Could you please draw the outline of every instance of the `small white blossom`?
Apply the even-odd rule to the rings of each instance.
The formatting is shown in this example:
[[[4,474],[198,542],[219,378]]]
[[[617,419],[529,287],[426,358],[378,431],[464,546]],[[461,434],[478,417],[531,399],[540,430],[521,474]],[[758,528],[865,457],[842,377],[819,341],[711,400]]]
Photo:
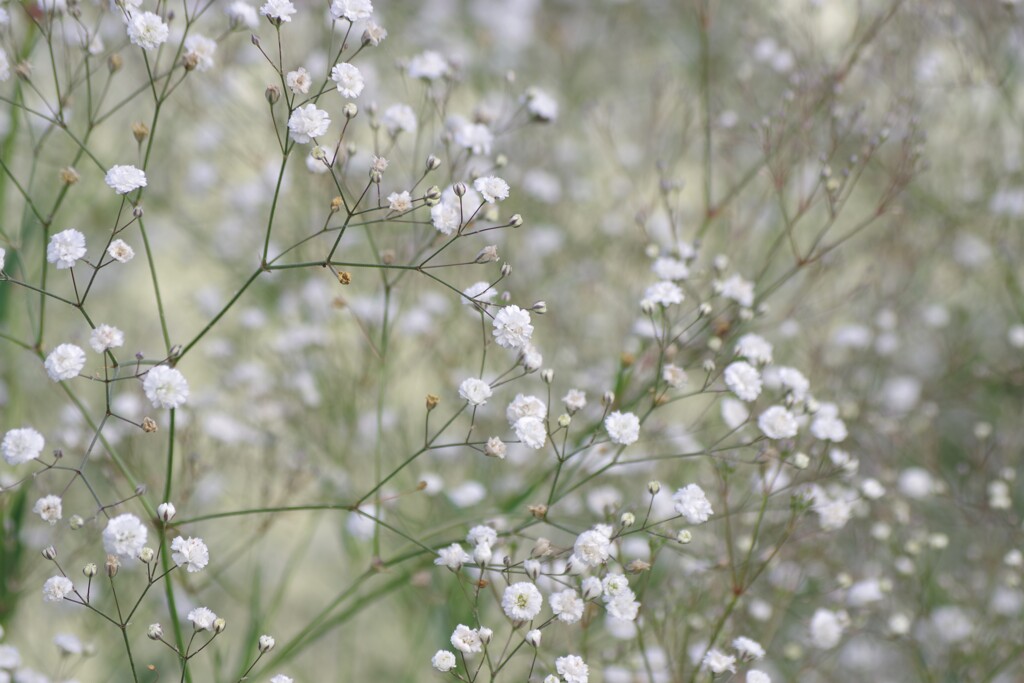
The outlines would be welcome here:
[[[781,439],[795,437],[798,431],[798,424],[794,415],[784,407],[776,405],[768,408],[758,417],[758,425],[761,431],[770,439]]]
[[[90,345],[93,350],[98,353],[102,353],[109,349],[123,346],[124,342],[124,335],[122,331],[112,326],[105,324],[100,324],[92,332],[90,336]]]
[[[143,383],[143,387],[146,395],[155,408],[176,408],[184,404],[189,396],[189,388],[187,382],[181,372],[173,368],[163,365],[151,368],[147,373]]]
[[[818,608],[812,617],[809,627],[811,644],[818,649],[828,650],[834,648],[841,640],[845,627],[844,615],[822,608]]]
[[[85,365],[86,359],[85,352],[76,345],[65,343],[57,346],[45,359],[44,366],[51,379],[55,382],[72,379],[78,376]]]
[[[135,514],[125,513],[109,520],[102,534],[105,551],[109,554],[115,555],[122,560],[134,559],[145,545],[148,535],[147,529]]]
[[[296,108],[289,119],[288,126],[290,135],[295,142],[302,144],[308,143],[313,139],[322,136],[326,133],[331,122],[327,112],[318,108],[311,103],[301,107]]]
[[[111,242],[107,250],[108,255],[113,259],[123,264],[131,260],[134,256],[134,249],[122,239],[118,239]]]
[[[66,596],[70,594],[75,590],[72,581],[66,577],[57,575],[47,579],[43,587],[43,592],[44,600],[48,602],[58,602],[64,600]]]
[[[579,563],[586,567],[597,567],[607,562],[610,556],[611,543],[608,535],[601,530],[594,529],[585,531],[578,536],[574,544],[572,558],[575,563]]]
[[[260,13],[268,17],[272,21],[279,22],[290,22],[296,10],[293,4],[290,0],[266,0],[265,4],[260,8]]]
[[[54,495],[47,495],[37,500],[34,505],[33,512],[41,517],[42,520],[48,522],[51,526],[56,524],[62,517],[62,500],[60,496]]]
[[[546,443],[547,435],[547,430],[544,422],[540,419],[533,417],[523,417],[516,421],[514,425],[514,430],[519,440],[529,447],[536,450],[543,448]]]
[[[75,229],[67,229],[52,236],[47,247],[47,262],[56,265],[57,269],[67,269],[73,267],[76,261],[84,257],[86,253],[85,237],[81,232]]]
[[[187,620],[192,623],[195,630],[200,631],[212,629],[217,616],[213,611],[205,607],[198,607],[191,610],[187,615]]]
[[[641,302],[641,306],[660,306],[665,307],[676,304],[682,303],[684,299],[684,295],[680,287],[671,281],[661,281],[648,287]]]
[[[256,29],[258,26],[258,14],[254,8],[242,0],[235,0],[224,10],[232,26],[244,26],[249,29]]]
[[[538,615],[543,605],[543,599],[536,586],[528,582],[517,582],[505,588],[502,600],[502,607],[506,615],[514,621],[530,621]]]
[[[758,642],[746,637],[736,637],[732,642],[732,646],[739,654],[744,661],[753,661],[763,659],[766,654],[765,650]]]
[[[531,323],[531,318],[529,312],[514,305],[510,305],[502,308],[495,316],[493,322],[493,336],[500,347],[511,349],[521,348],[530,341],[534,329]]]
[[[331,14],[336,20],[345,19],[352,22],[368,19],[373,14],[373,6],[371,0],[334,0],[330,7]]]
[[[185,59],[195,64],[195,69],[200,72],[204,72],[213,68],[214,64],[214,55],[216,51],[217,45],[215,41],[203,35],[192,33],[184,40],[185,55]]]
[[[449,66],[446,60],[437,52],[428,50],[412,58],[409,62],[407,68],[407,72],[410,78],[418,79],[422,79],[430,81],[439,79],[449,74]]]
[[[449,546],[438,550],[438,557],[434,559],[434,564],[438,566],[444,566],[454,571],[458,571],[464,564],[473,560],[458,543],[454,543]]]
[[[414,133],[417,129],[418,125],[416,115],[412,108],[404,104],[392,105],[385,109],[381,117],[381,122],[387,130],[390,135],[394,136],[401,132],[405,132]]]
[[[404,213],[410,211],[412,208],[412,199],[410,194],[407,190],[400,193],[394,192],[387,197],[389,205],[389,210],[399,213]]]
[[[297,70],[290,71],[286,74],[285,81],[286,85],[293,94],[307,94],[312,84],[312,80],[307,70],[303,67],[299,67]]]
[[[750,333],[744,335],[737,340],[735,351],[736,355],[758,364],[767,364],[772,362],[773,350],[772,345],[759,335]]]
[[[459,394],[464,399],[472,406],[480,406],[486,404],[488,398],[492,397],[492,391],[487,382],[476,378],[468,378],[462,382],[459,388]]]
[[[576,591],[572,589],[567,589],[562,591],[554,593],[549,596],[549,603],[554,614],[564,623],[570,624],[578,622],[582,618],[585,606],[584,602]]]
[[[613,443],[624,445],[629,445],[636,442],[639,438],[640,422],[638,417],[634,414],[629,412],[623,413],[619,411],[615,411],[607,416],[604,421],[604,426]]]
[[[740,399],[747,402],[754,401],[760,395],[762,388],[762,380],[758,370],[745,361],[738,361],[727,366],[723,374],[724,381],[729,389]]]
[[[478,178],[474,181],[474,187],[481,195],[487,203],[494,203],[509,197],[509,187],[506,181],[496,176],[486,176]]]
[[[465,625],[459,624],[454,631],[450,639],[452,646],[464,654],[472,654],[481,652],[483,648],[483,644],[479,633],[476,629],[472,629]]]
[[[460,147],[469,150],[472,154],[489,156],[492,150],[494,135],[485,124],[464,122],[454,130],[454,143]]]
[[[351,64],[347,63],[344,63],[333,66],[331,74],[331,80],[335,82],[339,93],[346,98],[353,99],[358,98],[364,88],[364,80],[362,75],[358,68]]]
[[[148,11],[131,13],[128,19],[127,34],[132,44],[136,45],[147,51],[153,50],[168,40],[169,34],[169,27],[158,15]]]
[[[5,461],[10,465],[18,465],[38,458],[45,444],[44,437],[33,428],[27,427],[9,430],[5,435],[0,447]]]
[[[184,566],[189,573],[199,572],[206,567],[209,561],[209,553],[207,545],[199,538],[190,537],[186,539],[178,535],[171,543],[172,559],[179,567]]]
[[[589,671],[588,667],[582,658],[576,655],[566,655],[555,660],[555,664],[556,670],[566,683],[588,683],[588,679]]]
[[[689,484],[677,490],[672,498],[675,510],[691,524],[700,524],[706,522],[714,512],[702,488],[696,484]]]
[[[456,657],[452,652],[444,650],[440,650],[435,653],[431,659],[432,666],[439,672],[446,673],[452,670],[456,667]]]
[[[708,669],[714,674],[721,674],[727,671],[734,673],[736,672],[735,664],[736,658],[713,648],[706,653],[702,661],[702,667]]]

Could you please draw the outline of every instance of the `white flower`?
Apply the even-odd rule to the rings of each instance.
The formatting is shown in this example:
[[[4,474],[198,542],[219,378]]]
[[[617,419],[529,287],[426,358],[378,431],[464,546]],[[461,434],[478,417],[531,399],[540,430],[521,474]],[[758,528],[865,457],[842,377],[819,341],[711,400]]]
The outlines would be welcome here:
[[[795,368],[782,366],[784,367],[778,367],[775,374],[777,379],[782,386],[786,388],[795,400],[800,401],[804,400],[810,388],[809,382],[803,374]]]
[[[51,602],[59,602],[74,591],[74,587],[72,581],[64,576],[54,576],[46,580],[43,587],[43,593],[44,601]]]
[[[444,201],[431,207],[431,218],[434,228],[444,235],[450,235],[461,227],[463,212],[459,201]]]
[[[33,512],[39,515],[43,521],[48,522],[51,526],[56,524],[62,517],[62,500],[60,496],[54,495],[47,495],[37,500],[34,505]]]
[[[169,522],[176,514],[176,509],[173,503],[167,502],[157,505],[157,516],[165,522]]]
[[[650,305],[650,306],[659,305],[665,307],[675,304],[680,304],[684,299],[684,295],[680,287],[674,283],[666,280],[654,284],[648,287],[641,302],[641,306]]]
[[[6,52],[0,47],[0,82],[8,80],[11,76],[10,63]]]
[[[466,541],[474,546],[483,545],[493,546],[497,542],[498,536],[496,531],[491,527],[484,525],[479,525],[471,528],[467,535]]]
[[[761,431],[770,439],[781,439],[795,437],[798,431],[798,424],[794,415],[784,407],[776,405],[768,408],[758,417],[758,425]]]
[[[514,305],[510,305],[502,308],[495,316],[493,322],[493,336],[500,347],[511,349],[519,349],[529,342],[534,329],[531,323],[531,318],[529,312]]]
[[[482,652],[483,644],[478,631],[462,624],[459,624],[454,631],[450,639],[451,645],[464,654],[470,654]]]
[[[511,427],[520,419],[526,417],[531,417],[541,419],[545,419],[547,414],[547,408],[545,402],[535,396],[521,394],[517,394],[513,401],[509,404],[506,410],[506,417]]]
[[[685,262],[675,258],[662,256],[656,259],[652,265],[652,271],[659,279],[672,281],[679,280],[683,280],[689,277],[689,269]]]
[[[457,571],[466,563],[471,561],[471,558],[458,543],[454,543],[449,546],[438,550],[438,556],[434,561],[434,565],[447,567],[453,571]]]
[[[490,457],[494,457],[502,460],[506,457],[507,448],[506,446],[499,437],[490,437],[487,441],[485,447],[485,454]]]
[[[683,369],[673,364],[666,364],[662,370],[662,378],[671,388],[678,388],[687,382],[687,375]]]
[[[67,269],[73,267],[76,261],[86,255],[85,236],[76,229],[67,229],[52,236],[47,247],[47,262],[55,264],[58,269]]]
[[[700,524],[706,522],[713,513],[713,509],[702,488],[696,484],[690,484],[677,490],[672,498],[675,510],[691,524]]]
[[[823,608],[818,608],[812,617],[809,627],[811,644],[816,648],[827,650],[834,648],[840,642],[845,626],[843,615]]]
[[[588,667],[582,658],[576,655],[566,655],[555,660],[556,671],[562,676],[566,683],[588,683],[588,677],[589,671]]]
[[[527,446],[535,450],[543,448],[546,444],[547,432],[546,426],[542,420],[534,417],[523,417],[514,423],[514,430],[519,440]]]
[[[122,331],[112,326],[105,324],[101,324],[94,329],[90,336],[90,345],[93,350],[98,353],[102,353],[111,348],[115,348],[123,346],[124,342],[124,335]]]
[[[736,274],[720,284],[721,294],[727,298],[734,300],[741,306],[748,308],[752,306],[754,298],[753,283],[744,279],[740,275]]]
[[[331,14],[336,20],[345,19],[352,22],[370,18],[373,12],[373,6],[371,0],[334,0],[330,7]]]
[[[477,155],[487,155],[491,153],[494,136],[488,127],[481,123],[474,123],[464,122],[455,129],[454,136],[454,143],[460,147],[468,150]]]
[[[414,57],[410,60],[407,68],[407,72],[410,78],[430,80],[435,80],[446,76],[449,72],[449,66],[446,60],[437,52],[428,50]]]
[[[178,567],[185,566],[189,573],[199,572],[206,567],[209,561],[209,553],[207,545],[199,538],[190,537],[186,539],[178,535],[171,543],[172,559]]]
[[[727,366],[723,374],[724,381],[729,389],[741,400],[750,402],[756,400],[762,389],[762,382],[760,374],[756,368],[744,361],[738,361]]]
[[[640,605],[635,599],[635,595],[628,587],[624,593],[605,598],[607,613],[614,618],[629,621],[633,621],[637,618]]]
[[[338,92],[345,98],[353,99],[358,97],[364,88],[364,80],[362,75],[358,68],[351,64],[347,63],[341,63],[334,66],[331,73],[331,79],[336,83]]]
[[[734,673],[736,672],[735,664],[736,658],[726,654],[717,649],[711,649],[705,655],[702,661],[702,666],[710,671],[714,674],[720,674],[728,671]]]
[[[745,683],[771,683],[771,679],[769,675],[759,670],[752,669],[747,672],[745,679]]]
[[[492,397],[492,391],[487,382],[476,378],[468,378],[461,383],[459,390],[460,396],[473,406],[480,406],[486,404],[488,398]]]
[[[575,389],[570,389],[562,399],[563,402],[567,410],[571,413],[575,413],[584,408],[588,404],[584,390]]]
[[[5,435],[3,441],[0,445],[4,459],[9,465],[18,465],[38,458],[45,444],[44,437],[33,428],[27,427],[9,430]]]
[[[55,382],[72,379],[78,376],[85,364],[86,360],[85,352],[76,345],[65,343],[57,346],[45,359],[44,366],[51,379]]]
[[[210,70],[214,65],[214,61],[213,57],[216,51],[217,45],[215,41],[207,37],[200,34],[191,34],[184,40],[185,55],[185,59],[194,64],[197,71],[204,72]]]
[[[389,210],[400,213],[404,213],[410,211],[412,208],[412,199],[410,194],[407,190],[400,193],[394,192],[387,197],[389,204]]]
[[[109,554],[118,556],[122,560],[134,559],[145,545],[148,535],[148,531],[139,518],[132,514],[125,513],[109,520],[102,534],[105,551]]]
[[[607,416],[604,421],[604,426],[614,444],[629,445],[636,442],[639,437],[640,422],[638,417],[634,413],[624,413],[616,411]]]
[[[746,637],[736,637],[732,642],[733,648],[739,653],[741,658],[745,661],[750,661],[759,660],[765,657],[765,650],[758,642]]]
[[[547,93],[535,87],[528,89],[525,95],[527,110],[531,117],[538,121],[549,122],[553,121],[557,118],[559,109],[557,101]]]
[[[574,544],[572,557],[573,561],[587,567],[598,567],[609,560],[611,543],[608,535],[597,529],[585,531],[578,536]]]
[[[772,345],[759,335],[750,333],[742,336],[736,343],[735,352],[736,355],[758,364],[767,364],[772,362],[773,350]]]
[[[189,396],[189,388],[186,380],[179,370],[163,365],[151,368],[147,373],[143,383],[144,392],[155,408],[176,408],[184,404]]]
[[[284,22],[290,22],[292,17],[297,12],[291,0],[267,0],[264,5],[260,8],[260,13],[266,16],[272,21],[277,23]]]
[[[256,10],[251,6],[242,0],[234,0],[225,10],[230,22],[234,26],[244,26],[250,29],[256,29],[258,26],[258,16]]]
[[[444,673],[448,672],[456,667],[456,657],[452,652],[444,650],[440,650],[435,653],[431,659],[432,666],[438,671]]]
[[[299,67],[298,69],[288,72],[285,79],[286,85],[293,94],[307,94],[312,84],[312,80],[307,70],[303,67]]]
[[[549,603],[554,614],[564,623],[570,624],[578,622],[582,617],[585,608],[585,604],[576,591],[572,589],[567,589],[562,591],[554,593],[549,596]]]
[[[147,186],[147,180],[145,172],[131,165],[115,165],[108,170],[105,176],[105,183],[118,194],[126,194],[136,189]]]
[[[720,412],[723,420],[730,429],[736,429],[742,425],[749,417],[749,410],[742,401],[730,397],[726,397],[722,399]]]
[[[387,38],[388,34],[387,30],[373,21],[368,21],[364,29],[361,39],[364,45],[368,44],[376,47]]]
[[[218,616],[213,611],[205,607],[198,607],[191,610],[187,615],[187,620],[192,623],[195,631],[211,630]]]
[[[509,194],[509,185],[502,179],[495,176],[485,176],[476,179],[474,182],[474,187],[481,195],[487,203],[493,203],[508,198]]]
[[[528,372],[533,372],[539,369],[543,363],[543,358],[538,348],[528,341],[521,349],[518,361],[524,368]]]
[[[123,239],[118,239],[111,242],[107,250],[108,255],[113,259],[123,264],[131,260],[134,256],[134,250]]]
[[[503,594],[502,607],[506,615],[514,621],[530,621],[538,615],[543,605],[543,598],[536,586],[528,582],[518,582],[506,587]]]
[[[404,104],[397,104],[389,107],[384,111],[381,117],[381,122],[392,136],[396,135],[400,132],[405,132],[414,133],[417,129],[418,125],[416,116],[412,108]]]
[[[294,683],[294,679],[286,675],[282,674],[277,674],[270,679],[268,683]]]
[[[147,51],[153,50],[166,41],[169,36],[169,27],[158,15],[148,11],[139,13],[132,13],[128,19],[127,34],[132,44],[136,45]]]
[[[6,250],[0,247],[0,271],[3,271],[5,264]]]
[[[848,434],[844,421],[838,417],[838,410],[834,404],[822,404],[810,426],[810,430],[813,436],[818,439],[835,443],[839,443],[845,440]]]
[[[288,123],[290,135],[295,142],[302,144],[308,143],[314,138],[322,136],[326,133],[331,121],[327,112],[317,108],[314,104],[310,103],[293,111]]]

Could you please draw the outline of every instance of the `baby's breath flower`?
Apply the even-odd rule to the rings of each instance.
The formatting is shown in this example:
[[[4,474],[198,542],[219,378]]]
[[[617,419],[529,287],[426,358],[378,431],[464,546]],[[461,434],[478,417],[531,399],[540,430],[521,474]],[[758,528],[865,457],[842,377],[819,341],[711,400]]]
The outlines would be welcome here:
[[[84,235],[76,229],[70,228],[52,235],[47,247],[47,262],[56,265],[57,269],[65,269],[72,268],[76,261],[84,257],[86,253],[86,244]]]
[[[358,68],[348,62],[334,65],[331,72],[331,80],[335,82],[338,91],[343,97],[351,99],[358,98],[364,88],[364,80],[362,75]]]
[[[458,394],[472,406],[483,406],[492,395],[491,387],[485,381],[475,378],[468,378],[461,383]]]
[[[629,445],[636,442],[639,437],[640,423],[638,417],[632,413],[624,413],[616,411],[607,416],[604,421],[604,425],[613,443],[624,445]]]
[[[153,50],[168,40],[169,34],[169,28],[159,15],[147,11],[131,13],[128,19],[127,34],[132,44],[136,45],[147,51]]]
[[[675,510],[691,524],[700,524],[706,522],[714,512],[702,488],[696,484],[689,484],[675,492],[672,498]]]
[[[509,186],[503,179],[493,176],[486,176],[478,178],[474,181],[474,187],[481,195],[487,203],[494,203],[509,197]]]
[[[47,495],[37,500],[33,508],[33,512],[39,515],[43,521],[48,522],[51,526],[56,524],[62,517],[62,500],[60,496],[54,495]]]
[[[113,259],[121,263],[126,263],[134,257],[134,251],[131,246],[121,239],[117,239],[110,244],[107,250],[108,255]]]
[[[46,580],[43,587],[43,593],[44,601],[51,602],[58,602],[64,600],[67,595],[71,594],[74,590],[74,586],[70,579],[64,576],[54,576]]]
[[[107,553],[121,559],[135,559],[144,546],[148,536],[147,530],[139,518],[132,514],[126,513],[109,520],[103,532],[103,538],[104,548]]]
[[[44,437],[37,431],[30,427],[9,430],[4,437],[0,449],[7,464],[12,465],[18,465],[38,458],[45,444]]]
[[[493,323],[493,335],[498,345],[504,348],[515,349],[521,348],[529,342],[533,332],[530,313],[514,305],[510,305],[502,308],[495,316]]]
[[[198,607],[191,610],[187,615],[187,620],[192,623],[195,630],[198,631],[210,630],[214,628],[214,623],[217,619],[217,615],[212,611],[205,607]]]
[[[209,561],[209,552],[207,546],[202,539],[190,537],[186,539],[178,535],[171,543],[172,559],[179,567],[185,566],[189,573],[199,572],[206,567]]]
[[[85,365],[86,359],[84,351],[76,345],[65,343],[57,346],[45,359],[44,366],[51,379],[55,382],[72,379],[78,376]]]
[[[762,432],[770,439],[781,439],[795,437],[798,431],[798,424],[794,415],[783,406],[772,406],[765,410],[758,419],[758,425]]]
[[[543,599],[538,589],[530,582],[518,582],[507,587],[504,592],[502,600],[502,607],[506,615],[514,621],[526,622],[534,619],[540,611],[543,605]]]
[[[313,139],[325,135],[331,122],[327,112],[317,108],[315,104],[310,103],[295,109],[289,119],[288,125],[290,137],[296,142],[302,144],[308,143]]]
[[[431,663],[434,669],[442,673],[446,673],[452,670],[456,667],[456,657],[452,652],[445,650],[440,650],[435,653],[431,659]]]
[[[155,408],[177,408],[184,404],[189,396],[189,388],[187,382],[181,372],[165,365],[152,367],[147,373],[143,383],[144,392]]]
[[[106,324],[102,324],[95,327],[90,336],[90,345],[92,349],[98,353],[102,353],[109,349],[123,346],[124,342],[124,335],[122,331],[112,326]]]
[[[265,4],[260,9],[260,13],[266,16],[274,23],[279,24],[283,22],[290,22],[296,10],[293,4],[290,0],[266,0]]]
[[[570,654],[556,659],[555,664],[556,670],[566,683],[588,683],[589,668],[581,657]]]

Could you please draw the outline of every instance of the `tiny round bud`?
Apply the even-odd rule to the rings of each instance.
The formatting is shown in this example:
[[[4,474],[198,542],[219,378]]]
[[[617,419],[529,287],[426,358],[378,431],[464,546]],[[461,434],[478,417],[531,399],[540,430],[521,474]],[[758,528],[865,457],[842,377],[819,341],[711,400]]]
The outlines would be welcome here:
[[[491,640],[493,636],[493,630],[489,628],[485,627],[480,627],[478,630],[478,634],[481,640],[484,644],[488,644]]]
[[[532,516],[538,519],[544,519],[546,516],[548,510],[548,506],[544,504],[528,505],[528,509]]]
[[[144,432],[148,433],[152,433],[158,431],[158,426],[156,422],[151,418],[147,416],[143,418],[142,424],[142,428]]]
[[[540,573],[541,567],[540,562],[535,559],[529,559],[524,561],[523,565],[526,575],[532,580],[536,581]]]
[[[59,173],[59,178],[62,183],[66,185],[72,185],[78,182],[80,178],[80,174],[73,167],[69,166],[61,169]]]
[[[606,391],[602,396],[601,403],[606,407],[610,407],[615,401],[615,395],[613,391]]]
[[[426,163],[426,168],[427,172],[437,170],[441,166],[441,162],[439,158],[432,154],[427,157]]]
[[[794,455],[792,459],[793,465],[799,469],[806,469],[810,463],[810,459],[808,455],[802,452],[799,452]]]
[[[371,169],[369,173],[369,177],[371,182],[375,184],[380,184],[382,179],[382,175],[380,171],[375,169]]]
[[[345,118],[350,120],[356,117],[358,113],[358,107],[355,103],[349,102],[344,105],[343,110],[343,114]]]
[[[502,168],[508,165],[508,158],[504,153],[496,155],[494,163],[496,168]]]
[[[148,626],[147,633],[147,637],[152,640],[158,640],[162,638],[163,633],[161,625],[158,623],[154,623]]]
[[[143,563],[148,564],[153,561],[155,556],[155,552],[152,548],[148,547],[143,547],[140,551],[138,557]]]
[[[43,557],[48,560],[54,560],[57,555],[55,548],[51,545],[44,548],[41,552]]]
[[[702,362],[702,367],[705,372],[710,374],[715,371],[716,366],[715,362],[711,359],[707,359]]]
[[[453,191],[455,195],[461,198],[466,194],[467,190],[467,186],[462,182],[457,182],[453,187]]]
[[[572,418],[569,414],[564,413],[559,416],[557,420],[558,424],[561,428],[567,428],[571,423]]]
[[[176,514],[176,508],[171,502],[164,502],[157,506],[157,516],[165,523],[169,522]]]
[[[660,482],[656,480],[651,480],[653,481],[648,482],[647,487],[648,492],[652,495],[656,495],[660,492],[661,486]]]
[[[553,380],[554,374],[553,369],[548,368],[541,371],[540,375],[542,380],[547,384],[551,384]]]
[[[528,631],[525,637],[526,642],[535,648],[540,646],[541,640],[541,632],[538,628]]]
[[[251,44],[258,47],[260,44],[260,38],[255,34],[251,34]]]
[[[620,522],[623,527],[629,527],[634,525],[636,521],[635,515],[631,512],[624,512],[620,518]]]
[[[531,311],[538,314],[546,314],[548,309],[546,302],[542,300],[535,303],[530,307]]]
[[[119,559],[114,555],[108,555],[105,564],[105,570],[108,577],[112,578],[116,576],[120,565]]]
[[[226,628],[226,623],[225,619],[218,617],[213,624],[213,631],[218,634],[223,632]]]
[[[274,105],[280,98],[281,93],[280,88],[275,85],[268,85],[265,91],[265,98],[269,104]]]
[[[441,190],[437,185],[433,185],[426,191],[425,198],[428,202],[431,201],[439,201],[441,197]]]
[[[678,542],[682,544],[689,544],[692,540],[692,533],[688,530],[683,530],[678,533],[677,538]]]
[[[711,303],[704,302],[699,305],[698,310],[699,315],[703,317],[704,316],[708,315],[713,311]]]
[[[335,196],[331,201],[330,207],[331,213],[337,213],[343,206],[343,200],[341,196]]]
[[[501,276],[505,277],[509,276],[511,272],[511,265],[507,262],[501,265]]]
[[[524,220],[522,216],[518,213],[512,215],[509,220],[509,225],[514,228],[519,228],[524,224]]]
[[[133,209],[133,217],[137,219],[142,218],[144,214],[144,210],[142,206],[136,205]]]
[[[716,352],[720,351],[723,345],[722,339],[718,337],[712,337],[708,340],[707,345],[711,351]]]
[[[83,567],[82,571],[84,576],[90,578],[94,577],[98,573],[98,569],[96,563],[88,563]]]
[[[491,437],[487,440],[484,453],[489,457],[494,457],[500,459],[504,459],[507,451],[507,447],[501,440],[499,437]]]
[[[437,407],[440,402],[440,397],[433,394],[427,394],[425,401],[427,411],[431,411]]]
[[[84,526],[84,519],[79,515],[76,514],[71,516],[69,520],[69,525],[72,530],[78,530]]]
[[[531,551],[531,555],[534,557],[541,557],[549,554],[551,550],[551,544],[549,540],[543,537],[539,537],[535,543]]]
[[[643,299],[640,304],[641,312],[645,315],[649,316],[654,314],[657,309],[657,305],[652,301],[647,299]]]
[[[258,648],[260,653],[265,654],[272,650],[276,643],[275,639],[269,635],[261,635],[258,640]]]
[[[120,70],[123,66],[123,58],[119,54],[115,53],[109,56],[107,61],[108,69],[111,74],[115,73]]]

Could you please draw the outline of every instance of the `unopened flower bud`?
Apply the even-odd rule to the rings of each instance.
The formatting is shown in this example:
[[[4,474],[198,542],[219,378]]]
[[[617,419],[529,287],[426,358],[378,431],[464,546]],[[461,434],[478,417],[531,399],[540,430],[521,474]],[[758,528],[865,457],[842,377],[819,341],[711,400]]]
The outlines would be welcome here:
[[[610,407],[615,401],[615,395],[613,391],[606,391],[602,396],[601,402],[604,407]]]
[[[530,311],[539,314],[546,314],[548,309],[546,302],[542,300],[535,303],[530,307]]]
[[[702,365],[703,371],[710,374],[715,371],[716,367],[715,362],[711,359],[707,359],[703,361]]]
[[[564,413],[559,416],[557,420],[558,424],[561,428],[567,428],[571,423],[572,419],[570,415],[566,413]]]
[[[152,548],[148,547],[143,547],[140,551],[138,557],[143,563],[148,564],[153,561],[155,556],[155,552]]]
[[[496,168],[502,168],[508,165],[508,158],[505,154],[501,153],[496,156],[494,163]]]
[[[70,166],[60,169],[59,176],[61,182],[66,185],[72,185],[78,182],[80,178],[80,176],[76,169]]]
[[[265,91],[265,98],[269,104],[273,105],[277,103],[280,98],[280,89],[275,85],[268,85]]]
[[[439,397],[433,394],[427,394],[425,401],[427,411],[431,411],[436,408],[440,401]]]
[[[543,537],[539,537],[536,541],[531,551],[531,555],[534,557],[542,557],[548,555],[551,550],[551,545],[549,540]]]
[[[703,317],[704,316],[708,315],[713,311],[711,303],[704,302],[699,305],[698,310],[699,315]]]
[[[147,637],[152,640],[158,640],[162,638],[163,633],[161,625],[158,623],[154,623],[148,626],[147,633]]]
[[[810,459],[808,455],[802,452],[797,452],[793,457],[792,461],[794,466],[800,469],[806,469],[810,463]]]
[[[107,61],[108,69],[111,74],[115,73],[120,70],[123,66],[123,58],[119,54],[115,53],[110,55]]]
[[[678,542],[682,544],[689,544],[692,540],[692,533],[688,530],[683,530],[678,533],[677,538]]]
[[[437,185],[433,185],[426,191],[425,198],[428,200],[440,200],[442,194],[440,189]]]
[[[441,166],[441,162],[439,158],[432,154],[427,157],[426,163],[426,168],[427,172],[437,170]]]
[[[358,113],[358,107],[354,102],[349,102],[344,105],[343,110],[343,114],[345,118],[350,120],[356,117]]]
[[[489,628],[481,626],[478,630],[478,635],[480,639],[484,644],[488,644],[491,640],[493,636],[493,630]]]
[[[467,190],[467,186],[463,182],[459,182],[453,185],[453,191],[455,195],[461,198],[466,194]]]
[[[516,214],[512,215],[509,220],[509,225],[514,228],[519,228],[524,224],[524,220],[521,214]]]
[[[133,209],[133,217],[137,219],[142,218],[144,214],[144,208],[140,205],[136,205]]]
[[[480,264],[484,263],[495,262],[499,260],[497,245],[488,245],[479,251],[473,262]]]
[[[380,184],[382,178],[382,174],[379,170],[371,169],[369,173],[369,177],[371,182],[375,184]]]
[[[98,569],[96,563],[88,563],[83,567],[82,571],[84,576],[90,578],[94,577],[98,573]]]
[[[528,509],[532,516],[538,519],[543,519],[546,515],[548,510],[548,506],[544,504],[528,505]]]
[[[260,653],[265,654],[272,650],[276,643],[275,639],[269,635],[261,635],[258,640],[258,649]]]
[[[525,637],[526,642],[535,648],[540,646],[541,640],[541,632],[538,628],[528,631]]]
[[[225,619],[218,617],[213,624],[213,631],[218,634],[223,632],[226,628],[226,623]]]
[[[330,205],[330,209],[332,213],[337,213],[343,206],[343,200],[341,196],[335,196],[331,201]]]
[[[151,418],[147,416],[143,418],[142,423],[142,428],[144,432],[148,433],[152,433],[158,431],[158,426],[156,422]]]
[[[511,265],[507,262],[501,265],[501,276],[505,277],[509,276],[511,272]]]
[[[84,519],[79,515],[76,514],[71,516],[69,520],[69,525],[72,530],[78,530],[84,526]]]
[[[653,481],[648,482],[647,487],[648,492],[652,495],[658,494],[661,488],[660,482],[656,480],[651,480]]]
[[[635,524],[636,520],[635,515],[631,512],[624,512],[620,518],[620,522],[623,527],[629,527]]]
[[[51,545],[44,548],[41,553],[44,558],[48,560],[54,560],[57,555],[55,548]]]
[[[554,373],[553,369],[547,368],[542,370],[540,374],[542,380],[547,384],[551,384],[553,380]]]
[[[111,578],[115,577],[118,571],[120,564],[119,559],[114,555],[108,555],[105,564],[106,575]]]
[[[524,561],[523,565],[526,575],[532,580],[536,581],[540,573],[541,567],[540,562],[535,559],[529,559]]]
[[[165,523],[170,521],[176,515],[176,508],[171,502],[164,502],[157,506],[157,516]]]

